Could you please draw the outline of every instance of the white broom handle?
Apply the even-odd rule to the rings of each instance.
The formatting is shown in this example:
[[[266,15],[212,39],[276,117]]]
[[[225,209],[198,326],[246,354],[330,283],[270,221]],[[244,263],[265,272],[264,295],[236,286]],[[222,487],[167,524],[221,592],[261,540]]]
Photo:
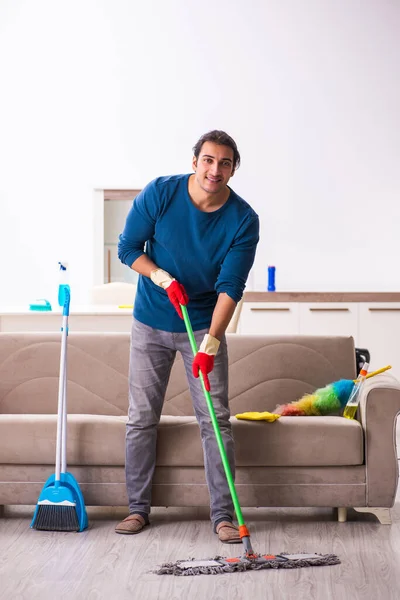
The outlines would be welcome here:
[[[56,444],[56,458],[55,481],[60,481],[61,463],[62,432],[63,424],[64,385],[65,377],[65,364],[66,342],[68,320],[67,316],[63,316],[62,337],[61,342],[60,367],[58,397],[57,433]]]
[[[68,363],[68,345],[67,341],[68,337],[68,316],[67,319],[67,334],[65,350],[64,378],[63,399],[63,408],[62,431],[61,456],[61,473],[66,473],[67,468],[66,461],[67,435],[67,393],[68,371],[67,367]]]

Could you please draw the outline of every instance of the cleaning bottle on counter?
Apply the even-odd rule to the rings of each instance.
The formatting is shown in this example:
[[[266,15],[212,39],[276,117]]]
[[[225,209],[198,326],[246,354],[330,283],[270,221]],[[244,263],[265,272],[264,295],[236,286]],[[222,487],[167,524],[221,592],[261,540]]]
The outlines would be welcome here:
[[[344,410],[343,416],[349,419],[354,419],[356,414],[359,403],[360,394],[360,390],[366,379],[368,372],[369,365],[366,361],[362,368],[358,377],[355,382],[348,401]]]
[[[274,292],[276,288],[275,287],[275,272],[276,270],[275,266],[268,266],[268,285],[267,290],[270,292]]]
[[[66,289],[70,294],[69,278],[68,267],[68,263],[64,261],[58,263],[59,265],[59,275],[58,298],[58,302],[59,306],[63,307],[64,306],[66,294],[65,293]]]

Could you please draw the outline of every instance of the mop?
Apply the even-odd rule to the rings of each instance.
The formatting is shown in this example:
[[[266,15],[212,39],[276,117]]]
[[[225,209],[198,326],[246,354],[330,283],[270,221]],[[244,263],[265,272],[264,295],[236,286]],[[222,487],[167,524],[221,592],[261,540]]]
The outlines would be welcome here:
[[[205,574],[218,574],[238,572],[244,572],[249,570],[276,569],[280,568],[289,569],[312,566],[335,565],[340,564],[339,558],[333,554],[322,555],[318,554],[292,554],[284,552],[277,554],[259,554],[254,552],[250,539],[250,533],[245,523],[234,484],[233,478],[223,442],[210,393],[205,388],[203,376],[200,371],[200,379],[217,442],[227,481],[234,506],[239,528],[240,537],[244,548],[244,554],[240,557],[228,558],[217,556],[211,559],[199,560],[194,559],[177,561],[173,563],[164,563],[154,572],[159,575],[189,576]],[[197,354],[197,346],[186,307],[181,305],[182,312],[192,351],[194,356]]]
[[[88,519],[82,493],[74,476],[67,472],[66,459],[67,407],[67,348],[68,322],[70,299],[70,287],[66,285],[59,290],[59,304],[63,306],[63,315],[59,381],[57,427],[55,473],[51,475],[45,484],[39,497],[38,501],[30,527],[37,530],[54,531],[82,531],[88,527]]]

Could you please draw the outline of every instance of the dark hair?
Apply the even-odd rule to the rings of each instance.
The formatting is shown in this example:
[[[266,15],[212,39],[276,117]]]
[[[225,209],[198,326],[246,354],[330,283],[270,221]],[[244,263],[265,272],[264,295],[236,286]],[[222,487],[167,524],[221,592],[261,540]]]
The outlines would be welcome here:
[[[230,147],[233,151],[233,169],[236,170],[240,165],[240,155],[236,144],[232,137],[229,136],[226,132],[219,130],[213,130],[202,135],[193,148],[194,154],[197,160],[198,158],[202,147],[205,142],[212,142],[217,144],[226,146]]]

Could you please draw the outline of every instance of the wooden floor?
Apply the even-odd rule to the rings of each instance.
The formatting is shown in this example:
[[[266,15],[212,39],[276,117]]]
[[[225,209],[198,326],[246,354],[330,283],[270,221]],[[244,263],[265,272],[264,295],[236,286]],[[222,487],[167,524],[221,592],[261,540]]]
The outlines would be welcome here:
[[[114,533],[115,522],[126,514],[120,509],[89,509],[90,529],[82,534],[40,532],[28,529],[33,507],[10,507],[0,521],[0,600],[53,600],[57,598],[83,600],[165,599],[172,600],[206,598],[210,600],[274,599],[341,600],[351,599],[386,600],[400,598],[400,496],[393,512],[393,526],[380,525],[374,516],[349,511],[349,522],[341,524],[335,520],[335,511],[328,509],[249,509],[243,513],[252,534],[253,548],[260,552],[300,551],[338,554],[343,564],[337,566],[210,576],[186,577],[158,576],[148,571],[163,562],[189,558],[210,558],[217,554],[229,556],[241,555],[241,546],[227,546],[219,543],[211,530],[205,509],[154,509],[152,525],[138,536],[122,536]]]
[[[82,534],[37,532],[29,528],[34,507],[6,507],[4,518],[0,518],[0,600],[55,600],[59,599],[86,600],[108,599],[113,600],[165,600],[205,599],[210,600],[295,600],[357,600],[400,600],[400,492],[392,513],[393,525],[381,525],[374,516],[349,510],[347,523],[338,523],[335,511],[330,509],[245,509],[244,516],[251,533],[254,550],[258,552],[301,552],[336,553],[343,563],[337,566],[205,576],[187,577],[157,576],[150,571],[163,562],[189,558],[210,558],[216,555],[233,556],[242,554],[241,545],[228,546],[219,543],[210,526],[207,509],[153,509],[151,526],[135,537],[114,534],[115,523],[126,515],[126,510],[89,508],[90,528]]]

